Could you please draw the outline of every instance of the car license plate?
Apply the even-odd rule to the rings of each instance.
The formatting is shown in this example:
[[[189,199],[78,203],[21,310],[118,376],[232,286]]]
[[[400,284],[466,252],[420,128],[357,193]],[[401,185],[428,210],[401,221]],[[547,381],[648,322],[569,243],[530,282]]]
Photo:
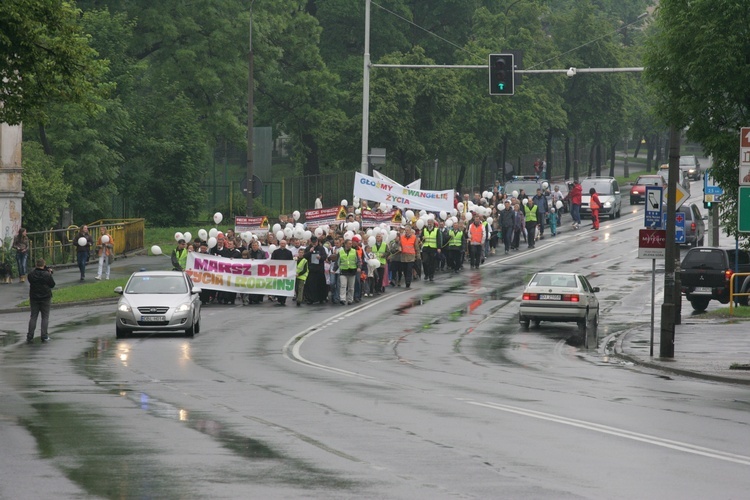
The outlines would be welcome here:
[[[141,316],[141,322],[162,322],[166,321],[166,320],[165,316]]]
[[[549,300],[558,301],[562,299],[561,295],[557,294],[540,294],[539,296],[539,300]]]
[[[709,287],[696,287],[693,292],[695,294],[711,294],[713,290]]]

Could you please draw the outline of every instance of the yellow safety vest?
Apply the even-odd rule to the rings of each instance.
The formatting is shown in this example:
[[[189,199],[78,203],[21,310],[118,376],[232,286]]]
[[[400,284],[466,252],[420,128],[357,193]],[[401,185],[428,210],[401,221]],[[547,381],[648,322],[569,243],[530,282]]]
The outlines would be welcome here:
[[[458,231],[452,230],[449,232],[450,236],[450,240],[449,247],[459,248],[462,246],[463,240],[463,231]]]
[[[353,248],[349,250],[348,255],[344,248],[339,249],[339,264],[342,271],[352,270],[356,270],[357,266],[357,251],[353,249]]]
[[[526,222],[537,222],[537,213],[538,209],[537,205],[534,205],[530,210],[528,206],[524,206],[525,218]]]
[[[376,244],[373,249],[381,265],[385,265],[386,261],[387,245],[384,241],[379,244]]]
[[[431,232],[427,227],[423,231],[423,248],[437,248],[437,236],[439,231],[436,226]]]
[[[297,279],[304,281],[306,281],[309,271],[308,263],[306,259],[302,257],[297,263],[296,269],[297,271]]]

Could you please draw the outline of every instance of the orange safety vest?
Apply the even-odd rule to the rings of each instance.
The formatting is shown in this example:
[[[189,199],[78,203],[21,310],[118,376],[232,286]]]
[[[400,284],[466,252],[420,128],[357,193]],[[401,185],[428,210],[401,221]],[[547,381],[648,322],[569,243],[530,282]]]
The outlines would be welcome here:
[[[409,254],[416,255],[416,235],[413,234],[410,238],[404,235],[401,236],[400,239],[401,250],[403,254]]]
[[[483,225],[478,226],[472,223],[469,229],[470,235],[470,239],[472,243],[481,243],[482,241],[485,229]]]

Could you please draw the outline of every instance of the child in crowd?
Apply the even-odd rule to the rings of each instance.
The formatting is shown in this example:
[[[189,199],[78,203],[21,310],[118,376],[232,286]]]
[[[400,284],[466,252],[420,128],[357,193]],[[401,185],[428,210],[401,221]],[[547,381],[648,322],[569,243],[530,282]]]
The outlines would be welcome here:
[[[550,212],[547,216],[548,221],[548,225],[552,236],[556,236],[557,220],[556,208],[550,208]]]

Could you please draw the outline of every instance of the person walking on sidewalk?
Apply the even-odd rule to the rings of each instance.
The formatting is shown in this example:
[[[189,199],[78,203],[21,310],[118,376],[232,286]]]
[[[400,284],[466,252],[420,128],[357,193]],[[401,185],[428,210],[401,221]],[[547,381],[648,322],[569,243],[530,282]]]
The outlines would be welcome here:
[[[48,325],[52,294],[52,289],[56,285],[52,275],[52,270],[47,267],[45,260],[40,258],[36,262],[36,267],[28,276],[30,288],[29,294],[30,310],[30,318],[27,333],[27,343],[32,344],[36,327],[37,321],[40,311],[42,316],[41,327],[41,340],[44,344],[49,340],[48,331]]]
[[[93,239],[89,233],[88,226],[84,225],[75,236],[74,245],[76,246],[77,258],[77,262],[80,273],[80,281],[84,281],[86,268],[90,255],[90,250],[93,243]]]
[[[98,272],[95,278],[97,280],[101,280],[103,275],[107,281],[110,279],[111,262],[112,262],[114,255],[114,242],[110,234],[109,235],[106,227],[102,227],[100,237],[98,241],[98,254],[99,258],[98,267]]]
[[[19,277],[19,283],[23,283],[25,281],[27,273],[28,254],[29,244],[29,239],[27,235],[27,230],[24,228],[20,228],[13,241],[12,245],[16,252],[16,262],[18,267]]]
[[[582,187],[578,179],[576,179],[571,187],[568,195],[570,199],[571,209],[571,216],[573,220],[573,225],[575,229],[579,229],[581,223],[580,212],[582,201]]]

